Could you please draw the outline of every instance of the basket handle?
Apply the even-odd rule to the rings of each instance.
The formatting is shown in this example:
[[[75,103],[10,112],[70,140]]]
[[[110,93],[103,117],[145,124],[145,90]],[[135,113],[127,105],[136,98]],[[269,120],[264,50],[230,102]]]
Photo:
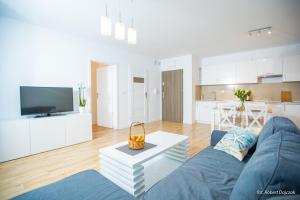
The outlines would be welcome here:
[[[144,137],[145,139],[145,132],[144,123],[138,122],[132,122],[130,128],[129,141],[131,138],[132,132],[132,128],[137,126],[141,126],[143,130]]]

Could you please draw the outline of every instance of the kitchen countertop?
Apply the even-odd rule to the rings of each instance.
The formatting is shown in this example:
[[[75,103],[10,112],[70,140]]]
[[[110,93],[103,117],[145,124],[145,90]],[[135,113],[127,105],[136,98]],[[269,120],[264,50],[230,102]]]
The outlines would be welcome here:
[[[249,102],[251,103],[255,103],[264,102],[268,104],[278,104],[293,105],[300,105],[300,101],[287,102],[275,101],[271,101],[265,100],[267,101],[261,100],[256,100],[252,101],[246,101],[245,103]],[[196,100],[196,102],[214,102],[218,103],[225,102],[238,102],[240,101],[232,100],[213,100],[208,99],[204,100]]]

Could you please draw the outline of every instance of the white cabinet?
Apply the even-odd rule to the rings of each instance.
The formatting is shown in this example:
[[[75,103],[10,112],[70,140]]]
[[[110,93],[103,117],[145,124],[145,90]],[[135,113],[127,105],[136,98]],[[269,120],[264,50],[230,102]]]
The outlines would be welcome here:
[[[258,76],[261,77],[273,75],[282,75],[282,58],[280,57],[276,57],[272,58],[266,58],[258,59],[254,60],[254,63],[257,69]]]
[[[88,141],[92,139],[92,135],[90,133],[92,132],[91,115],[89,114],[80,114],[82,115],[75,116],[71,116],[66,119],[66,144],[69,145],[80,143],[86,141]]]
[[[222,65],[216,65],[206,66],[202,66],[201,72],[201,76],[200,81],[201,79],[201,85],[206,85],[225,84],[234,84],[236,81],[236,75],[235,64],[224,64]]]
[[[214,68],[216,68],[215,75],[216,73],[217,83],[218,84],[235,84],[236,82],[236,69],[235,64],[221,64],[223,65],[218,65]]]
[[[213,118],[213,114],[212,113],[214,108],[216,108],[217,103],[213,101],[197,101],[196,104],[196,121],[202,123],[211,124],[212,118]]]
[[[293,104],[285,104],[285,112],[284,112],[286,117],[292,120],[298,127],[299,129],[300,127],[300,105],[298,104],[299,105]]]
[[[203,66],[201,69],[201,74],[200,72],[201,79],[200,77],[201,85],[211,85],[216,84],[217,80],[216,73],[216,68],[213,66]]]
[[[21,157],[26,156],[30,154],[30,146],[29,125],[29,120],[2,120],[4,121],[0,121],[0,162],[2,162],[8,160],[15,159]]]
[[[66,137],[65,133],[66,129],[66,118],[64,117],[46,117],[48,118],[43,118],[31,119],[30,122],[30,133],[31,149],[31,153],[36,154],[34,153],[39,153],[45,151],[62,147],[65,145],[66,141]]]
[[[91,140],[92,138],[92,128],[91,113],[86,113],[84,114],[72,114],[61,116],[38,118],[27,118],[15,120],[0,120],[0,162],[18,158],[66,146]]]
[[[238,62],[236,65],[236,83],[257,83],[257,69],[254,63],[255,62],[249,61]]]
[[[284,116],[284,104],[280,103],[269,103],[271,104],[267,104],[268,110],[269,108],[270,114],[271,116],[269,117],[276,116]]]
[[[283,81],[287,82],[292,81],[300,81],[300,55],[295,55],[297,56],[288,56],[284,57],[283,64]]]

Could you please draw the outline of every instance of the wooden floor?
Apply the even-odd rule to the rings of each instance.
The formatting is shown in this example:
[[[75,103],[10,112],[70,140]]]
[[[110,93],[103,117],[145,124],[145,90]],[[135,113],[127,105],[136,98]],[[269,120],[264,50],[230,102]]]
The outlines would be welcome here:
[[[6,162],[0,164],[0,199],[7,199],[47,184],[56,181],[65,177],[86,169],[94,169],[99,170],[99,164],[98,150],[103,147],[117,143],[126,140],[128,137],[128,129],[114,130],[110,129],[104,130],[101,128],[94,127],[94,132],[93,136],[97,139],[92,140],[92,141],[42,153]],[[210,135],[210,126],[202,124],[184,125],[180,123],[158,121],[151,123],[145,125],[146,131],[148,133],[158,130],[162,130],[190,136],[190,149],[189,153],[191,157],[209,145]]]
[[[114,131],[114,129],[100,126],[95,125],[94,124],[92,128],[93,134],[93,139],[99,138],[100,137],[104,134],[106,133],[110,133]]]

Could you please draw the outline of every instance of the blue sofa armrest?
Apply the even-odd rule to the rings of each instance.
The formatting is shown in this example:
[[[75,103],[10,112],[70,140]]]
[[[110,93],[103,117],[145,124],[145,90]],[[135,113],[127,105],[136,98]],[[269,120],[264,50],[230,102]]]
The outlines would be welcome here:
[[[211,146],[215,146],[222,138],[227,132],[225,131],[217,130],[213,130],[212,134],[211,135],[211,140],[210,144]]]

